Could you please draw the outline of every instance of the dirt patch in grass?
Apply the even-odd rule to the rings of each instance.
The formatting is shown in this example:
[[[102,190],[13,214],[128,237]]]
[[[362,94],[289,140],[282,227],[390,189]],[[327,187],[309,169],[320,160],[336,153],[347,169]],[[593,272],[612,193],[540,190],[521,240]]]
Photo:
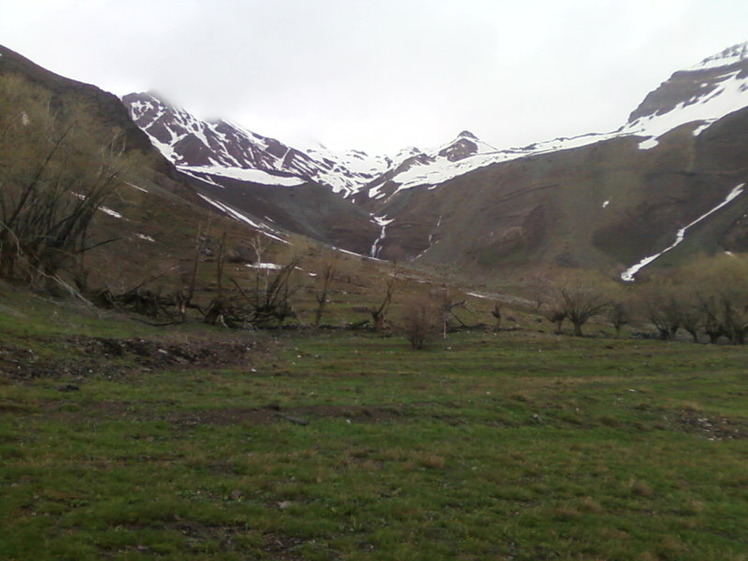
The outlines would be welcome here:
[[[226,340],[218,336],[209,338],[185,338],[181,341],[174,338],[155,339],[135,338],[97,338],[79,337],[55,340],[50,343],[63,349],[67,355],[75,358],[60,358],[38,354],[31,348],[15,345],[0,345],[0,373],[15,379],[26,379],[71,377],[80,379],[101,376],[109,378],[122,376],[137,370],[159,370],[168,369],[217,367],[241,365],[250,368],[259,356],[267,353],[268,340],[260,344],[248,336],[239,340]]]
[[[306,542],[301,539],[276,533],[271,535],[266,536],[266,542],[263,548],[264,551],[271,555],[272,559],[280,561],[300,561],[304,558],[296,551]]]
[[[748,438],[748,421],[721,415],[714,416],[699,412],[687,410],[683,410],[666,415],[666,420],[677,427],[680,431],[701,435],[711,440],[727,440]]]
[[[180,342],[173,342],[135,338],[130,339],[92,338],[79,343],[85,355],[110,359],[131,359],[143,366],[156,369],[172,367],[176,365],[212,367],[226,365],[247,364],[251,362],[253,350],[256,346],[255,341],[187,340]]]

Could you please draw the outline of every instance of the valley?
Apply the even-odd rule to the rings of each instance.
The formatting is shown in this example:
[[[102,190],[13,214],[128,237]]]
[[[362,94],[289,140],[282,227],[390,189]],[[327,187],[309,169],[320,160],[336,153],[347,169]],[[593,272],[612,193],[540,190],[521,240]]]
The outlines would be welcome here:
[[[393,155],[369,155],[358,150],[335,154],[322,147],[294,148],[282,142],[221,121],[205,122],[161,99],[154,93],[133,93],[122,98],[134,120],[179,169],[213,185],[211,196],[221,198],[252,182],[245,172],[261,170],[269,175],[253,180],[278,201],[264,197],[263,216],[258,216],[252,202],[230,201],[234,208],[261,222],[266,218],[297,233],[368,256],[376,242],[376,255],[485,271],[501,265],[541,267],[558,265],[598,269],[620,276],[648,256],[663,251],[684,224],[690,224],[747,179],[744,167],[748,69],[744,45],[737,45],[673,75],[651,92],[616,131],[541,141],[522,147],[498,149],[465,130],[449,143],[430,149],[406,148]],[[745,215],[748,209],[745,197],[739,197],[731,207],[710,217],[711,226],[670,256],[677,262],[704,251],[746,251]],[[290,219],[287,212],[298,205],[268,185],[283,185],[295,180],[307,191],[312,183],[323,188],[314,194],[314,207],[335,208],[339,229],[319,228],[328,218],[310,212],[302,219]],[[387,235],[379,241],[379,222],[387,220]],[[305,197],[301,204],[307,212],[311,201]]]
[[[391,157],[293,147],[230,122],[203,122],[149,93],[117,98],[97,88],[52,73],[0,46],[0,558],[12,560],[358,560],[631,560],[740,561],[748,544],[745,460],[748,450],[748,327],[747,64],[745,49],[731,48],[662,82],[615,132],[498,150],[467,131],[435,149],[408,148]]]

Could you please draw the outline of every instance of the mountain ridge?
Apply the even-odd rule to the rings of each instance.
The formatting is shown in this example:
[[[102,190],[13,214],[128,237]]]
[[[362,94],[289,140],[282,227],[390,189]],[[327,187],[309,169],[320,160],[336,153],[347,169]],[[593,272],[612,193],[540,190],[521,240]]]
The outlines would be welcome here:
[[[267,233],[295,232],[354,253],[386,259],[409,259],[427,264],[456,266],[466,271],[493,271],[501,267],[540,268],[548,266],[597,268],[621,276],[645,259],[658,254],[654,267],[668,267],[699,252],[748,251],[748,197],[739,186],[748,183],[745,161],[748,144],[748,104],[745,99],[748,62],[737,47],[720,58],[727,66],[710,61],[706,68],[677,72],[659,86],[641,111],[616,131],[555,139],[510,149],[496,149],[466,130],[436,148],[410,148],[377,160],[358,150],[331,157],[323,147],[308,147],[303,151],[225,121],[203,121],[148,94],[135,94],[119,103],[120,118],[125,104],[141,131],[125,110],[124,128],[128,126],[171,181],[157,180],[173,193]],[[112,100],[95,88],[69,81],[61,101],[66,105],[85,93],[96,108]],[[31,67],[24,71],[30,76],[44,73]],[[9,67],[0,57],[0,69]]]
[[[642,149],[654,146],[658,137],[682,125],[695,120],[704,121],[704,127],[733,110],[748,105],[748,63],[746,59],[748,42],[729,48],[704,60],[693,68],[678,71],[649,94],[617,130],[605,133],[589,133],[572,137],[563,137],[537,142],[526,146],[498,149],[480,140],[468,131],[463,131],[453,141],[432,149],[406,148],[391,156],[371,156],[361,151],[349,151],[345,154],[355,154],[366,169],[352,170],[352,160],[324,151],[296,149],[274,140],[259,151],[265,153],[265,161],[254,157],[237,163],[241,167],[260,169],[271,173],[285,172],[304,180],[317,182],[359,202],[387,197],[402,189],[437,185],[463,174],[490,165],[551,151],[572,149],[619,136],[642,136]],[[187,167],[206,164],[174,143],[168,144],[161,151],[176,164],[188,163]],[[129,106],[134,119],[147,133],[154,124],[143,124],[143,119],[134,108],[130,97],[125,96],[122,101]],[[241,129],[248,135],[269,142],[267,137]],[[735,68],[737,73],[726,75],[720,71],[725,68]],[[256,145],[244,150],[250,154],[257,150]],[[175,109],[176,114],[189,114],[181,109]],[[273,155],[277,160],[269,162],[267,154]],[[218,152],[226,152],[226,147],[220,147]],[[210,144],[203,137],[203,146]],[[200,121],[190,116],[192,123]],[[280,154],[286,159],[279,161]],[[163,142],[156,133],[155,138]]]
[[[556,138],[518,147],[497,149],[465,130],[450,142],[431,149],[407,148],[392,156],[383,156],[355,182],[337,190],[319,173],[301,172],[289,165],[264,167],[280,186],[279,172],[288,186],[294,186],[292,178],[328,187],[368,213],[369,242],[358,243],[356,251],[378,257],[403,255],[411,259],[492,266],[505,260],[589,265],[594,262],[623,271],[629,270],[636,262],[667,247],[666,239],[726,196],[742,180],[736,170],[733,184],[699,179],[713,173],[697,162],[719,160],[716,154],[700,159],[699,153],[713,153],[709,146],[720,142],[709,132],[712,127],[748,106],[748,62],[745,43],[704,59],[698,66],[677,71],[646,96],[621,127],[614,131]],[[630,193],[622,197],[612,191],[597,203],[607,217],[591,220],[586,231],[566,221],[578,211],[570,208],[559,214],[568,204],[554,192],[578,201],[579,208],[590,207],[583,199],[595,192],[607,191],[606,183]],[[715,244],[738,249],[744,236],[740,227],[726,225],[720,239],[731,240]],[[307,161],[324,162],[327,171],[344,169],[344,162],[316,154]],[[201,168],[203,180],[215,180],[223,171]],[[740,163],[735,155],[727,165],[734,170]],[[732,128],[731,137],[740,146],[743,141]],[[491,218],[487,223],[475,218],[486,212]],[[578,176],[579,188],[568,182]],[[588,241],[582,242],[569,238],[573,234]],[[583,173],[577,166],[582,164],[591,171]],[[362,162],[372,157],[359,152]],[[496,207],[492,201],[507,201]],[[326,241],[340,245],[341,239]],[[636,223],[642,232],[632,231]],[[629,240],[616,244],[615,238]],[[738,207],[746,197],[738,197]],[[604,154],[601,161],[593,154]]]

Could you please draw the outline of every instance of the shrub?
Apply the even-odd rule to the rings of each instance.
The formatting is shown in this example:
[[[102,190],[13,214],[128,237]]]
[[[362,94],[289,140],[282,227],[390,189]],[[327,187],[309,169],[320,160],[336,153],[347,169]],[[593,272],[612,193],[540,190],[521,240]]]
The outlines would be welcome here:
[[[443,325],[443,314],[441,309],[435,299],[425,296],[419,296],[410,301],[404,306],[403,315],[403,327],[404,335],[411,344],[412,348],[419,350],[424,348],[431,341],[437,338],[441,334]]]

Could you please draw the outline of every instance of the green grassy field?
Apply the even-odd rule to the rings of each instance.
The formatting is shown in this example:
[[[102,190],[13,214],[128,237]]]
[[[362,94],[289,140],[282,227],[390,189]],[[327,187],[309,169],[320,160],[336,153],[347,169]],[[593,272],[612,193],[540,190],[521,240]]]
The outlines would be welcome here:
[[[102,343],[139,332],[136,325],[74,316],[40,324],[42,310],[28,306],[25,315],[0,314],[4,335],[0,358],[0,558],[11,560],[411,560],[653,560],[736,561],[748,558],[748,350],[739,347],[559,336],[530,331],[457,333],[421,352],[412,351],[404,338],[340,332],[231,335],[190,327],[164,334],[143,326],[145,343],[108,347]],[[227,359],[214,361],[205,349],[219,347],[219,338],[227,347]]]

